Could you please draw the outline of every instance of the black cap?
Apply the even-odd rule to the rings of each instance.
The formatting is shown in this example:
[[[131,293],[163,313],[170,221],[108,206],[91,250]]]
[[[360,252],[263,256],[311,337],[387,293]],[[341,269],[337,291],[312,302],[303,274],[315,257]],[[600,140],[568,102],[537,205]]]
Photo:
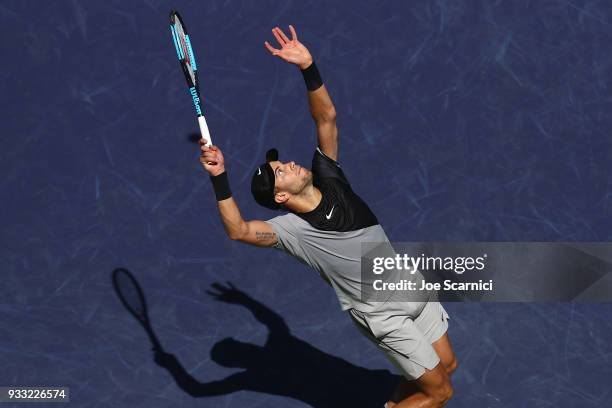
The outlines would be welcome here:
[[[275,194],[274,192],[275,178],[274,171],[269,163],[269,162],[278,160],[278,149],[272,148],[266,152],[266,162],[261,165],[256,169],[252,178],[251,187],[251,191],[256,202],[261,205],[270,209],[279,209],[280,205],[276,203],[274,198]]]

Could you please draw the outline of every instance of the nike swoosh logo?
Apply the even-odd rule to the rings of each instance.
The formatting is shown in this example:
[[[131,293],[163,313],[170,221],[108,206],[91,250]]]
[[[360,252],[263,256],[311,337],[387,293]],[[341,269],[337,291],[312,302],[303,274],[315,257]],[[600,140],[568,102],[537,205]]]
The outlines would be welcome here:
[[[330,214],[325,215],[325,216],[328,221],[331,217],[335,207],[335,205],[334,205],[329,213]]]
[[[262,169],[258,168],[258,175],[261,175],[261,170]]]

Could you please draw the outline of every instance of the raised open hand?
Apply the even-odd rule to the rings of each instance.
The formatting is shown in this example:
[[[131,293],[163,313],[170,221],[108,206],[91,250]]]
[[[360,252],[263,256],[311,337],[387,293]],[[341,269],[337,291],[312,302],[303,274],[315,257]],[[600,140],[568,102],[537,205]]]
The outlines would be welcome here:
[[[273,56],[277,56],[285,61],[299,66],[303,70],[307,68],[312,62],[312,57],[307,48],[303,44],[299,42],[297,34],[293,26],[289,24],[289,29],[292,36],[291,41],[278,26],[271,30],[281,48],[279,49],[272,47],[267,40],[264,44]]]

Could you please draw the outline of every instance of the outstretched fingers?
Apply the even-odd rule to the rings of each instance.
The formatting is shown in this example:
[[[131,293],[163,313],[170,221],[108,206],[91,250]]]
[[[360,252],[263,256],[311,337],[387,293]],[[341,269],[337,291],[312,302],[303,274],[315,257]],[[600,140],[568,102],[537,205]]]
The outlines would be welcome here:
[[[289,43],[290,41],[289,39],[282,30],[278,27],[276,27],[276,30],[281,37],[285,43]]]
[[[266,48],[270,51],[272,55],[278,55],[278,52],[279,54],[281,50],[275,48],[270,45],[268,41],[265,41],[264,44]]]
[[[279,49],[274,47],[267,41],[263,42],[265,46],[271,54],[276,56],[280,56],[283,51],[288,45],[298,43],[298,37],[295,28],[290,24],[289,29],[292,37],[291,41],[284,32],[278,27],[274,27],[272,30],[273,34],[281,48]]]
[[[291,41],[298,41],[298,37],[295,29],[294,26],[290,25],[289,26],[289,27],[292,37]]]
[[[285,41],[285,40],[283,37],[284,36],[286,38],[283,33],[283,36],[281,36],[281,32],[282,33],[278,27],[275,27],[272,31],[273,34],[276,39],[281,46],[282,47],[284,47],[288,41],[289,40]]]

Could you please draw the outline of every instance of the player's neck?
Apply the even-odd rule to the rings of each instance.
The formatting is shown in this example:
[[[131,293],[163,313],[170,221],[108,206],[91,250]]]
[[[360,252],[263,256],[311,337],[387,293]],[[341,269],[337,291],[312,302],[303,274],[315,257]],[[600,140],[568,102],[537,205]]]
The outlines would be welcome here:
[[[291,210],[297,213],[306,213],[314,210],[318,206],[321,201],[322,197],[322,192],[316,187],[312,185],[306,188],[298,196],[293,196],[291,206]]]

